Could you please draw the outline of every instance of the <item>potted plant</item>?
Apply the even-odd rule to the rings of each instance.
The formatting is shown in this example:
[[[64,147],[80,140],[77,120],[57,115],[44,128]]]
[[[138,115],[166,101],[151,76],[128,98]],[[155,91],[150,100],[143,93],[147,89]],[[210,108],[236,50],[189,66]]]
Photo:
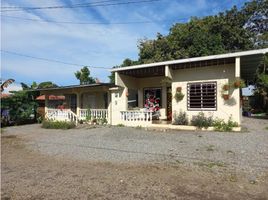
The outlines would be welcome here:
[[[176,90],[176,92],[181,92],[182,90],[182,88],[181,87],[177,87]]]
[[[222,88],[224,91],[228,91],[229,89],[229,84],[224,84]]]
[[[241,88],[245,87],[245,82],[241,79],[236,79],[233,84],[233,87],[237,89],[237,88]]]
[[[174,97],[178,103],[180,101],[184,98],[184,94],[181,92],[179,92],[177,91],[174,96]]]
[[[229,94],[223,94],[222,97],[224,100],[229,100],[230,96]]]

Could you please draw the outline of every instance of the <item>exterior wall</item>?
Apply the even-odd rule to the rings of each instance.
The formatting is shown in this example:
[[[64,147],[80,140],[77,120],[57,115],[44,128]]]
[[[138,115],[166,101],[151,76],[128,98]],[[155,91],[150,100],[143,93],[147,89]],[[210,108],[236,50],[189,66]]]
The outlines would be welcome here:
[[[111,119],[110,120],[112,125],[117,125],[122,123],[121,120],[121,116],[120,111],[124,111],[127,110],[127,98],[126,93],[127,95],[127,89],[125,88],[119,88],[121,89],[111,91],[111,107],[110,105],[111,115],[110,114]]]
[[[240,124],[240,102],[239,89],[230,90],[229,94],[231,95],[230,99],[226,101],[221,97],[222,87],[225,84],[229,82],[230,84],[235,78],[235,64],[231,64],[229,65],[219,66],[215,66],[196,68],[176,70],[173,71],[172,94],[174,95],[177,87],[182,87],[182,93],[185,95],[182,101],[178,102],[173,98],[172,101],[172,113],[178,113],[181,111],[185,111],[190,119],[197,114],[202,111],[189,111],[187,109],[187,83],[200,82],[216,81],[217,85],[217,111],[203,111],[206,116],[212,116],[215,118],[217,117],[221,119],[228,120],[231,115],[232,119]]]

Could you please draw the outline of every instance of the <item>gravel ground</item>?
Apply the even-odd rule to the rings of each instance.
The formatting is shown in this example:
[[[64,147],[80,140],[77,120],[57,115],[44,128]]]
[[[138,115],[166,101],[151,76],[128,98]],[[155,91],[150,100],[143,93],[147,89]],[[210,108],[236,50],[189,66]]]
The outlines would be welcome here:
[[[246,127],[247,131],[226,133],[220,132],[197,132],[183,131],[156,131],[125,127],[100,127],[96,128],[82,127],[70,130],[48,130],[40,128],[40,125],[31,125],[7,128],[4,134],[13,134],[18,135],[22,138],[28,139],[27,147],[36,150],[43,154],[48,154],[53,156],[66,157],[97,162],[136,163],[179,163],[205,165],[211,166],[215,165],[228,167],[246,171],[255,174],[264,171],[268,169],[268,131],[264,129],[268,125],[267,120],[260,120],[244,118],[244,123]]]
[[[40,128],[40,124],[6,128],[1,135],[1,199],[27,200],[44,199],[97,199],[136,199],[177,199],[200,200],[210,199],[217,200],[237,199],[254,200],[268,200],[268,183],[267,146],[268,131],[263,128],[267,126],[267,121],[250,119],[244,119],[249,132],[237,133],[231,133],[168,131],[164,132],[122,127],[102,127],[91,129],[84,127],[66,131],[58,130],[48,130]]]

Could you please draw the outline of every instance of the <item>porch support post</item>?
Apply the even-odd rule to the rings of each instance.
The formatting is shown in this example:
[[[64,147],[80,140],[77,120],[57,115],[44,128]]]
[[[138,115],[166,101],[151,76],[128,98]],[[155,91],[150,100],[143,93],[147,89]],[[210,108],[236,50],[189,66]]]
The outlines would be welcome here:
[[[81,93],[77,92],[79,93],[76,93],[77,101],[77,107],[76,112],[78,113],[76,113],[79,118],[80,116],[80,112],[81,102],[80,101]]]
[[[112,124],[111,119],[112,118],[111,111],[112,106],[111,108],[112,105],[111,98],[111,93],[109,90],[107,93],[107,102],[108,100],[107,104],[108,102],[107,112],[108,110],[107,117],[108,124]]]
[[[166,114],[167,104],[167,86],[165,85],[166,86],[162,86],[162,108],[166,109],[165,110],[165,112],[160,114],[164,114],[164,116],[162,117],[160,117],[166,119],[167,118]]]
[[[172,69],[170,69],[170,68],[167,64],[165,67],[165,77],[170,77],[168,78],[172,79]]]
[[[45,114],[45,118],[47,115],[48,109],[49,95],[47,94],[45,94],[45,110],[44,108]]]
[[[144,108],[143,95],[143,90],[144,89],[140,88],[138,90],[138,107],[140,108]]]
[[[240,72],[241,74],[240,70],[241,71],[240,61],[240,57],[236,57],[235,60],[235,77],[238,78],[240,77]]]
[[[237,102],[237,106],[236,109],[238,113],[236,114],[237,118],[237,121],[240,126],[241,124],[242,112],[240,92],[240,89],[236,89],[235,91],[234,89],[234,94],[236,98]],[[241,70],[240,57],[236,57],[235,60],[235,78],[240,78]]]

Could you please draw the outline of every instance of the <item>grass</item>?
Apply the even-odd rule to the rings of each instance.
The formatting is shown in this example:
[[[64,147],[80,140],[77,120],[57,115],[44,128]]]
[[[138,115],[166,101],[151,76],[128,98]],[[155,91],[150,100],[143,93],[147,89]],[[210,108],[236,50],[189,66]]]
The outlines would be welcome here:
[[[60,121],[52,121],[46,120],[42,122],[42,128],[49,129],[64,129],[64,130],[73,128],[75,127],[75,123],[74,122]]]
[[[203,167],[207,167],[211,169],[212,168],[216,166],[217,167],[227,167],[225,166],[227,165],[222,162],[217,162],[219,161],[215,162],[207,161],[209,162],[198,162],[194,164],[198,164],[196,165]]]
[[[206,150],[209,151],[213,152],[215,150],[215,146],[214,145],[210,145],[206,147]]]
[[[115,126],[120,127],[124,127],[124,124],[118,124]]]
[[[268,126],[264,128],[266,129],[264,130],[268,130]]]

